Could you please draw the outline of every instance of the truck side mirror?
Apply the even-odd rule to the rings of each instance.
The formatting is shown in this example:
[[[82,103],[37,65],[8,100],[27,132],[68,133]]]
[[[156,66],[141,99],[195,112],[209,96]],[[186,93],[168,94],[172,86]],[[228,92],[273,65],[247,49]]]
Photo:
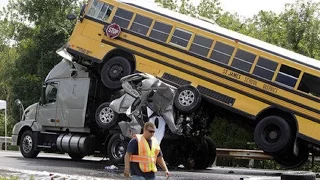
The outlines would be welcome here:
[[[21,101],[19,100],[21,99],[17,99],[14,101],[17,106],[19,107],[20,117],[19,117],[21,121],[22,117],[24,111],[24,107]]]
[[[45,96],[46,84],[43,84],[41,90],[41,96],[39,101],[39,105],[41,105],[45,104]]]

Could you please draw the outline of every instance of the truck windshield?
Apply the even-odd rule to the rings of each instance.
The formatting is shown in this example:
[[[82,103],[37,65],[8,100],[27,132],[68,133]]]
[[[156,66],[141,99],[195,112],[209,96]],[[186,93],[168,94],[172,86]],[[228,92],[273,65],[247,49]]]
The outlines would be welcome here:
[[[44,100],[44,104],[49,103],[56,102],[57,92],[57,83],[56,83],[50,82],[52,83],[48,83],[46,87]]]

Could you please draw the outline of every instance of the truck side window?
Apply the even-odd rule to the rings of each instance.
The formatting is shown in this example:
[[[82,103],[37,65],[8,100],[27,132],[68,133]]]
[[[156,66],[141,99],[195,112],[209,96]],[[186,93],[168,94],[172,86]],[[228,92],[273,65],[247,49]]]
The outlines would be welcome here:
[[[45,101],[43,102],[48,103],[56,102],[57,92],[57,83],[51,83],[47,84],[47,86],[45,92]]]

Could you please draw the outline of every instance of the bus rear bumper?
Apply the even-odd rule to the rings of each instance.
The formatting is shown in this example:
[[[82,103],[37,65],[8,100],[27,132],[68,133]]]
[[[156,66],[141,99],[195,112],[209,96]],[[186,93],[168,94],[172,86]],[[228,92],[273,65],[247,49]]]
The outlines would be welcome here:
[[[70,61],[72,62],[74,58],[69,52],[68,54],[66,47],[67,49],[68,44],[66,44],[64,45],[56,51],[56,53],[65,59]]]

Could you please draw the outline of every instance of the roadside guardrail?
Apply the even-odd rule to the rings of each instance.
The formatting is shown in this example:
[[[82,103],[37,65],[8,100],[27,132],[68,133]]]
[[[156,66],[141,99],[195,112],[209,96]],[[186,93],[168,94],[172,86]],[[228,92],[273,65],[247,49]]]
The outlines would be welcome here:
[[[239,159],[245,159],[249,160],[248,168],[249,167],[253,167],[254,165],[254,160],[272,160],[273,158],[273,157],[265,153],[261,150],[255,150],[237,149],[218,148],[216,148],[216,157],[221,157]],[[214,166],[216,162],[215,160],[214,164]]]
[[[5,150],[6,149],[5,146],[6,141],[7,143],[7,148],[9,144],[10,146],[11,144],[11,137],[6,137],[0,136],[0,142],[1,150]]]

